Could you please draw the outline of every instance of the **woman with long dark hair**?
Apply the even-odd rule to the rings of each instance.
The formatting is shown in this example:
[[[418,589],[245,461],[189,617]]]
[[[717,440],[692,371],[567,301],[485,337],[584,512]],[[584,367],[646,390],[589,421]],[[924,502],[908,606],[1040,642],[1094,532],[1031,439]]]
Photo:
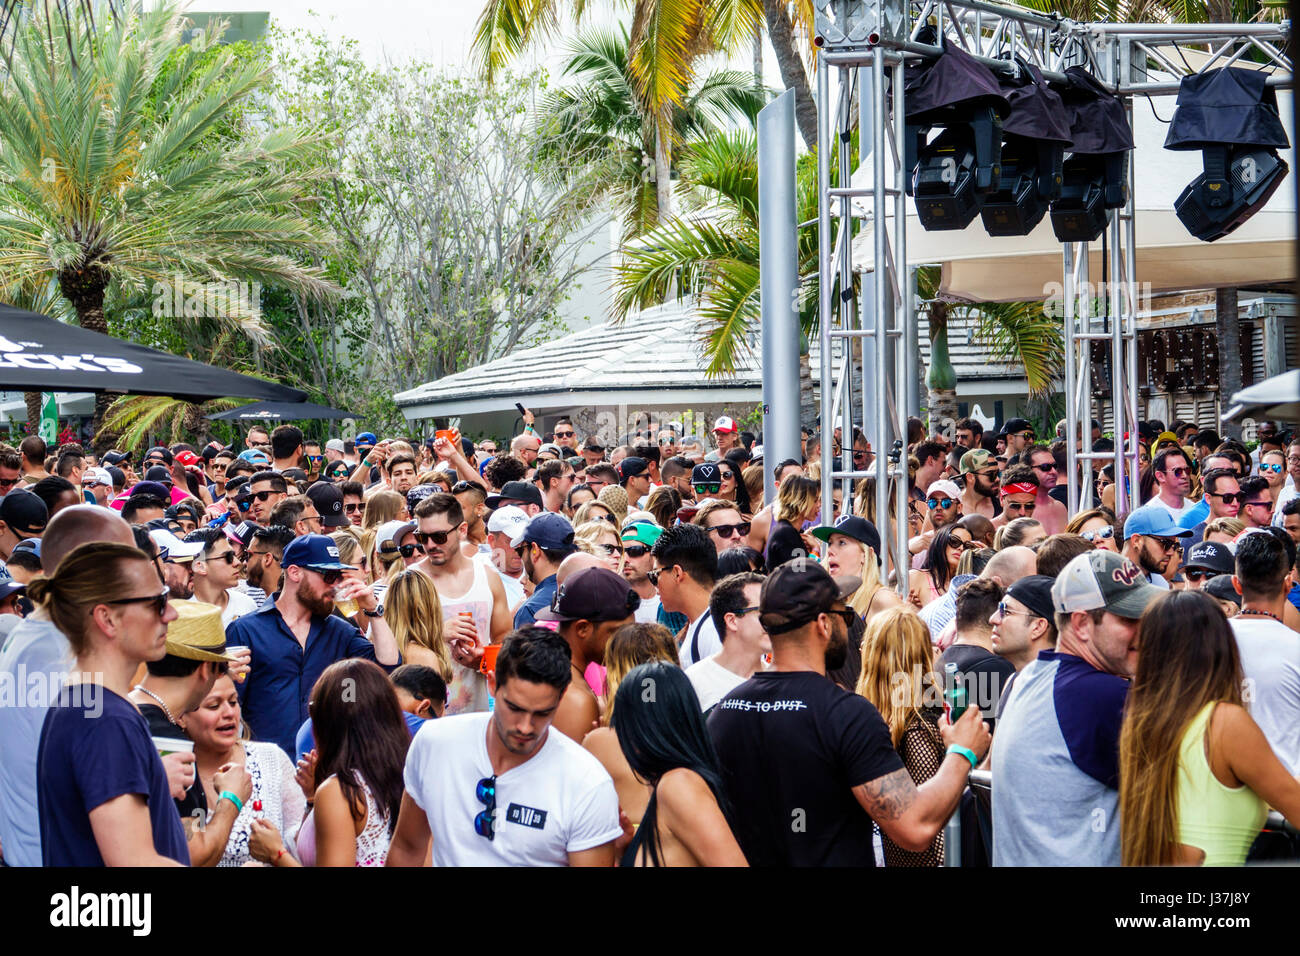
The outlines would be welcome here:
[[[299,856],[305,866],[383,866],[404,793],[403,773],[410,735],[393,687],[380,667],[363,659],[346,659],[326,667],[310,693],[309,708],[316,747],[300,765],[299,779],[311,808],[297,836]],[[255,824],[250,848],[255,857],[280,865],[297,865],[290,854],[279,854],[278,835]]]
[[[1275,754],[1242,700],[1243,673],[1234,633],[1214,600],[1199,590],[1172,591],[1148,605],[1137,626],[1138,664],[1129,693],[1120,736],[1120,818],[1122,863],[1127,866],[1181,865],[1242,866],[1272,804],[1294,824],[1300,821],[1300,785]]]
[[[721,499],[734,502],[743,517],[747,519],[751,517],[753,513],[749,492],[742,479],[739,467],[733,461],[725,460],[718,462],[720,482],[720,489],[717,497]]]
[[[941,528],[936,532],[927,552],[921,569],[911,571],[909,578],[909,599],[916,608],[922,608],[946,593],[965,550],[972,545],[972,538],[969,530],[959,525],[950,525]]]
[[[653,789],[636,833],[623,858],[624,866],[746,866],[746,861],[726,819],[727,805],[715,752],[700,710],[699,699],[690,681],[679,667],[658,660],[635,667],[618,686],[611,723],[628,766]]]

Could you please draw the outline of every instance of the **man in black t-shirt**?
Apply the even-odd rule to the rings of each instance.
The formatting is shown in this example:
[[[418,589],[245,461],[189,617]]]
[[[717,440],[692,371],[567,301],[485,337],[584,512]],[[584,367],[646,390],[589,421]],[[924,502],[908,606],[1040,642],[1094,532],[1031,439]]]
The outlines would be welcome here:
[[[979,709],[993,732],[999,702],[1008,682],[1015,673],[1015,665],[993,652],[991,618],[997,611],[1004,592],[996,581],[981,578],[970,582],[959,589],[956,598],[956,638],[940,658],[936,668],[941,675],[945,673],[945,664],[956,664],[958,680],[965,688],[968,705]]]
[[[950,749],[937,774],[918,789],[893,747],[887,726],[871,702],[834,686],[825,673],[841,665],[847,649],[847,623],[852,613],[830,575],[813,561],[796,560],[778,567],[765,581],[760,596],[760,619],[772,642],[774,666],[738,686],[718,704],[707,722],[734,811],[734,833],[751,866],[873,866],[872,819],[898,844],[914,852],[925,849],[953,813],[969,772],[989,748],[989,733],[974,710],[953,727],[944,722],[940,729]]]

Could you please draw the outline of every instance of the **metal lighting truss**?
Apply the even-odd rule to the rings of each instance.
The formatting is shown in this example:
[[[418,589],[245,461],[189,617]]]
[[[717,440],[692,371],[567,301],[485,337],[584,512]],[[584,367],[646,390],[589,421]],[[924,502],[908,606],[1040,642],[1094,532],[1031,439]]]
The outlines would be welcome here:
[[[876,474],[875,515],[901,594],[907,590],[908,551],[906,434],[908,413],[918,388],[919,348],[915,297],[907,268],[904,150],[903,62],[938,55],[940,48],[917,41],[926,24],[997,72],[1015,73],[1015,55],[1037,66],[1049,81],[1062,82],[1065,68],[1081,64],[1126,102],[1131,117],[1133,95],[1176,92],[1182,76],[1231,65],[1248,54],[1274,69],[1269,85],[1291,86],[1290,24],[1138,24],[1088,23],[978,0],[815,0],[817,35],[819,281],[822,515],[831,515],[833,483],[842,482],[846,512],[853,481]],[[1115,452],[1092,452],[1090,427],[1083,428],[1081,450],[1067,440],[1069,513],[1092,505],[1091,461],[1102,458],[1115,464],[1119,512],[1138,506],[1137,446],[1125,452],[1124,434],[1136,434],[1137,408],[1136,288],[1133,162],[1127,163],[1127,204],[1114,212],[1106,231],[1105,297],[1094,303],[1088,272],[1088,243],[1063,243],[1066,435],[1074,435],[1093,418],[1091,344],[1109,343]],[[852,240],[856,225],[853,200],[862,203],[873,226],[874,268],[855,295]],[[855,468],[852,461],[854,377],[861,392],[861,423],[877,457],[872,469]],[[851,132],[860,130],[857,166],[871,170],[869,185],[854,187]],[[835,461],[831,436],[836,427],[842,428],[841,458]],[[892,528],[880,516],[893,512]]]

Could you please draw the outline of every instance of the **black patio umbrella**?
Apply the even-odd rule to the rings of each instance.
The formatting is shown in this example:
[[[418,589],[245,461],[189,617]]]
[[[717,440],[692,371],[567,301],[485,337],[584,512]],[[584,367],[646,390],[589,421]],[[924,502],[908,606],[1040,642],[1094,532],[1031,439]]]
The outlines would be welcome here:
[[[305,402],[274,402],[262,401],[206,416],[209,420],[253,420],[280,421],[344,419],[357,417],[348,412],[333,408]]]
[[[31,391],[104,392],[170,396],[196,403],[225,395],[292,402],[305,400],[305,393],[289,387],[165,353],[0,303],[0,389]]]

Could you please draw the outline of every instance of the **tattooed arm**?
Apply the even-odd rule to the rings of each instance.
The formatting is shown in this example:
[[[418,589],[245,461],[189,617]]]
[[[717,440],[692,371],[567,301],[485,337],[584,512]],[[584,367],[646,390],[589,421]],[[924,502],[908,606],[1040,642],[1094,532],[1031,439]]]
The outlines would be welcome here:
[[[952,753],[946,755],[935,775],[918,788],[906,769],[900,769],[853,787],[853,793],[860,804],[899,848],[915,852],[924,851],[954,812],[964,789],[971,766],[966,757]],[[977,708],[971,707],[954,726],[945,720],[941,728],[945,744],[958,743],[974,750],[977,756],[989,747],[989,736]]]

